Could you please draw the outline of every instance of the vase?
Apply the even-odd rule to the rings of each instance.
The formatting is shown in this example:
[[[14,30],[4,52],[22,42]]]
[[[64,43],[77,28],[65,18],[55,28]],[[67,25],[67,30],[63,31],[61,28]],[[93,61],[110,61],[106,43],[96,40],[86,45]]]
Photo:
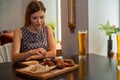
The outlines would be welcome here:
[[[113,57],[111,56],[112,46],[112,41],[111,36],[110,34],[108,41],[107,54],[108,57]]]

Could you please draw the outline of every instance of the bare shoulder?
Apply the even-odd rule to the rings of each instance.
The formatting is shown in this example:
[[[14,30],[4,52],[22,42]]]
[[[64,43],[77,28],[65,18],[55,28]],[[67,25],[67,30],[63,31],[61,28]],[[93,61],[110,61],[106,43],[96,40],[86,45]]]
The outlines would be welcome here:
[[[48,32],[52,32],[52,30],[51,26],[46,26],[48,31]]]
[[[16,33],[18,33],[22,31],[20,30],[22,29],[18,28],[13,31]]]
[[[22,37],[22,32],[20,28],[18,28],[14,30],[14,36],[19,37],[17,36]]]

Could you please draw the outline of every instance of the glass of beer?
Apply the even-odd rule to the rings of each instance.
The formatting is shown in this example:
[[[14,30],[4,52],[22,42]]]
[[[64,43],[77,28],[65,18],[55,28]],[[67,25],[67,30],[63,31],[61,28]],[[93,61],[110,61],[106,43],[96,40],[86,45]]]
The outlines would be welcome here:
[[[120,70],[117,70],[117,80],[120,80]]]
[[[78,33],[78,39],[79,51],[79,57],[80,59],[84,59],[86,56],[86,49],[87,37],[87,30],[79,30]]]
[[[117,68],[120,69],[120,32],[119,33],[118,32],[116,36],[117,40]]]

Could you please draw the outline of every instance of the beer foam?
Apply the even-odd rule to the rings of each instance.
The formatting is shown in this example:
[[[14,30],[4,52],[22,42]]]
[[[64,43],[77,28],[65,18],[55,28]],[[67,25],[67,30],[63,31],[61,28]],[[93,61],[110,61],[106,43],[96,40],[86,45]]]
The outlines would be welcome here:
[[[87,31],[80,31],[77,33],[87,33]]]

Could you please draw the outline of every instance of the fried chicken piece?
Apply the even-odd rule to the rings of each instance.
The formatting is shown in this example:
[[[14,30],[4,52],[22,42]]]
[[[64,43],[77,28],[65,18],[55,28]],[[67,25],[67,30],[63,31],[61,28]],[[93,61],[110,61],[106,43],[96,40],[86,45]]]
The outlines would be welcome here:
[[[44,59],[44,63],[43,61],[44,65],[52,66],[55,66],[56,65],[54,61],[51,59],[49,58]]]
[[[64,59],[64,65],[65,67],[69,67],[74,66],[74,61],[71,59]]]
[[[55,60],[56,64],[58,67],[58,68],[63,69],[65,67],[64,64],[64,60],[60,58],[56,58]]]
[[[53,59],[49,58],[45,58],[47,59],[43,59],[45,60],[43,61],[44,65],[53,66],[58,65],[56,66],[60,69],[63,69],[65,67],[70,67],[74,66],[74,61],[71,59],[67,59],[57,58]]]

